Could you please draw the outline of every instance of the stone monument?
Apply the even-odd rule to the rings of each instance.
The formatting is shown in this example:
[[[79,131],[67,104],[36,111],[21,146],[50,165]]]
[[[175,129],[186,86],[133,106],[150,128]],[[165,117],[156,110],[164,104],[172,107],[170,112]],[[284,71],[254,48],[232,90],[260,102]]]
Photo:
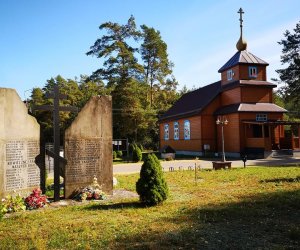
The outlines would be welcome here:
[[[26,106],[19,97],[14,89],[4,88],[0,88],[0,198],[15,191],[24,194],[36,187],[40,187],[40,170],[35,161],[40,151],[40,127],[35,118],[28,114]]]
[[[112,101],[110,96],[93,96],[80,112],[69,128],[65,132],[64,152],[67,163],[65,167],[65,197],[68,198],[72,197],[79,189],[90,185],[95,177],[95,175],[104,192],[111,194],[113,187],[112,151]]]

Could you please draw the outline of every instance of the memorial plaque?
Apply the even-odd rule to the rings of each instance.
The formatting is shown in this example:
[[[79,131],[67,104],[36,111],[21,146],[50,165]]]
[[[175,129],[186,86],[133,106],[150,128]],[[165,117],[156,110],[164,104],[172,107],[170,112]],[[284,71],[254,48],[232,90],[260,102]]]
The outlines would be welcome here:
[[[91,98],[78,115],[70,127],[66,130],[65,135],[64,150],[67,163],[65,170],[65,194],[66,198],[70,198],[78,189],[90,185],[93,181],[94,176],[96,176],[99,184],[101,185],[104,192],[111,194],[113,186],[112,155],[112,118],[111,97],[105,96],[96,96]]]
[[[14,192],[21,193],[26,193],[30,191],[34,188],[40,186],[40,170],[34,161],[39,154],[40,148],[39,144],[40,132],[40,127],[35,118],[29,115],[26,107],[17,94],[15,90],[12,89],[0,88],[0,198],[5,196]]]

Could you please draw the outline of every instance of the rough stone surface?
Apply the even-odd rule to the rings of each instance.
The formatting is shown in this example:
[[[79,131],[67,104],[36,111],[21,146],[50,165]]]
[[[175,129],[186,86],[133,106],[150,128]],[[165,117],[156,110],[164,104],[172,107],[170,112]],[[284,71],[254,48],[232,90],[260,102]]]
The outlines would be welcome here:
[[[112,106],[111,97],[105,96],[95,96],[90,99],[80,112],[70,127],[66,130],[65,135],[64,150],[67,163],[65,170],[65,197],[70,198],[78,189],[90,185],[93,181],[94,176],[96,176],[99,184],[102,186],[102,190],[108,194],[112,194],[113,184],[112,151]]]
[[[35,118],[29,115],[26,107],[14,89],[0,88],[0,198],[15,191],[18,193],[26,193],[36,187],[40,187],[40,168],[35,164],[35,160],[40,151],[39,145],[40,133],[40,127]]]

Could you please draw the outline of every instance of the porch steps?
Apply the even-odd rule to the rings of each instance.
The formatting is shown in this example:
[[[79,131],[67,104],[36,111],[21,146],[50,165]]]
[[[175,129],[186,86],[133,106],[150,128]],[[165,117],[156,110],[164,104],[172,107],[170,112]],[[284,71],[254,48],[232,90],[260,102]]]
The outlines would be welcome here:
[[[293,150],[291,149],[282,149],[280,150],[272,150],[272,152],[271,157],[274,158],[280,158],[293,157]]]

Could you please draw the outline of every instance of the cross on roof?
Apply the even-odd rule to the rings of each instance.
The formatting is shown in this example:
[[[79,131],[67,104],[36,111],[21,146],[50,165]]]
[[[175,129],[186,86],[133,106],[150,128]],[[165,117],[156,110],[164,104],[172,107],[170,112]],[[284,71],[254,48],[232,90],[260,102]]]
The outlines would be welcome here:
[[[241,7],[237,13],[241,14],[240,15],[240,17],[239,21],[240,21],[241,32],[242,34],[242,30],[243,24],[242,26],[243,21],[242,16],[244,13],[243,9]]]

